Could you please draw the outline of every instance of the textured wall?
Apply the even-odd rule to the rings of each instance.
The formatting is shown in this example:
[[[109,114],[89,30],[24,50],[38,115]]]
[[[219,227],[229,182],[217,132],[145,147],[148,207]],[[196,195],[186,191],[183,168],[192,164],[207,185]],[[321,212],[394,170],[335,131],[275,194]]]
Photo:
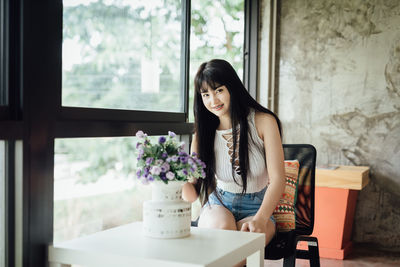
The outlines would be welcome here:
[[[371,183],[360,193],[357,206],[353,237],[356,242],[371,242],[382,248],[400,251],[400,161],[400,0],[282,0],[280,8],[280,38],[279,103],[279,114],[284,126],[284,142],[289,143],[298,143],[309,142],[317,147],[319,164],[336,164],[367,165],[371,167]]]

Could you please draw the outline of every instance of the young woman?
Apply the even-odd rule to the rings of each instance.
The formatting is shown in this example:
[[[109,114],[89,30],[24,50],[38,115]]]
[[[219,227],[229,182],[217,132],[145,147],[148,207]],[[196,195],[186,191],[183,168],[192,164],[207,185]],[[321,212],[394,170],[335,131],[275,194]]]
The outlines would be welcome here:
[[[206,179],[200,179],[192,183],[187,183],[183,188],[183,197],[189,201],[195,201],[199,195],[203,206],[198,223],[199,227],[215,228],[265,233],[267,244],[275,234],[275,222],[272,214],[284,190],[285,185],[283,155],[280,122],[276,115],[256,102],[248,93],[231,65],[223,60],[215,59],[201,64],[195,77],[195,96],[194,101],[195,131],[191,148],[206,164]]]

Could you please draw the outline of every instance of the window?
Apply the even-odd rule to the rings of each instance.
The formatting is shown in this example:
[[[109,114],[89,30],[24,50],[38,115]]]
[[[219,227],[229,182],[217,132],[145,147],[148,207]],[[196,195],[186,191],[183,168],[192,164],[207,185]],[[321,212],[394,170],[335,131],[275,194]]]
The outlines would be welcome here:
[[[5,142],[2,140],[0,140],[0,267],[5,267],[5,247],[6,243],[5,228],[6,203],[6,199],[5,194],[6,196],[5,185]]]
[[[242,7],[258,1],[243,0],[238,1],[162,0],[141,1],[137,0],[77,0],[49,1],[33,5],[24,1],[0,0],[1,57],[0,65],[2,78],[0,84],[0,139],[7,145],[14,140],[20,140],[14,162],[7,163],[7,168],[16,170],[11,180],[16,182],[11,191],[8,183],[4,190],[15,193],[5,205],[10,211],[15,213],[15,220],[5,225],[15,229],[14,243],[6,253],[6,264],[16,265],[43,266],[47,264],[46,245],[54,241],[64,240],[138,219],[141,214],[141,203],[146,197],[140,188],[139,193],[129,177],[129,170],[124,170],[125,166],[135,167],[130,144],[134,143],[133,134],[140,129],[153,136],[165,135],[169,129],[186,138],[192,132],[193,124],[187,122],[188,114],[192,107],[189,103],[189,73],[196,70],[200,62],[216,57],[228,59],[240,73],[246,81],[246,63],[252,58],[243,56],[249,52],[248,40],[254,40],[252,33],[257,30],[257,24],[252,31],[248,31],[248,17],[258,17],[258,12]],[[121,206],[121,210],[90,208],[103,203],[110,203],[113,208]],[[219,38],[213,28],[218,26],[218,33],[224,32],[225,38]],[[65,213],[71,218],[72,223],[66,222]],[[115,202],[134,203],[116,206]],[[202,11],[204,2],[210,7]],[[191,14],[193,27],[189,28]],[[100,152],[94,144],[103,148]],[[132,159],[130,165],[123,162]],[[91,158],[100,153],[100,158]],[[188,39],[192,31],[192,40]],[[10,106],[1,106],[7,102]],[[207,12],[217,17],[211,17]]]
[[[136,162],[135,147],[137,140],[135,136],[128,138],[88,138],[66,139],[56,139],[55,146],[54,191],[54,242],[63,241],[142,219],[142,202],[151,198],[151,187],[143,185],[137,181],[135,174]]]
[[[243,56],[244,34],[244,0],[228,1],[192,0],[191,19],[190,59],[190,92],[189,115],[190,121],[194,121],[193,109],[194,87],[193,83],[194,77],[200,64],[211,59],[216,58],[224,59],[231,63],[241,78],[243,71]]]
[[[139,0],[121,1],[112,0],[108,1],[96,0],[87,1],[63,0],[63,55],[62,106],[68,106],[119,109],[183,112],[183,94],[180,88],[181,76],[181,20],[182,6],[180,0],[156,1],[143,1]]]

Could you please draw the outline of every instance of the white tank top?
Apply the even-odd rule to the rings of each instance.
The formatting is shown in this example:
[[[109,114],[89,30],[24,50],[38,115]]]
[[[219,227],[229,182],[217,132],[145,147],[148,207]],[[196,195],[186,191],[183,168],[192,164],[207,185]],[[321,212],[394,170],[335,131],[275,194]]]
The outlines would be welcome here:
[[[236,184],[232,177],[232,165],[231,165],[233,149],[233,144],[232,129],[226,130],[216,130],[214,145],[214,149],[216,161],[216,172],[217,186],[223,190],[234,193],[242,193],[242,180],[240,175],[239,156],[239,139],[237,140],[236,159],[234,166],[234,173],[236,181],[241,185]],[[266,166],[265,153],[263,140],[259,137],[255,125],[254,117],[255,113],[251,108],[248,118],[249,134],[248,138],[249,150],[249,168],[247,176],[247,188],[246,193],[252,193],[259,192],[267,186],[268,180],[268,174]]]

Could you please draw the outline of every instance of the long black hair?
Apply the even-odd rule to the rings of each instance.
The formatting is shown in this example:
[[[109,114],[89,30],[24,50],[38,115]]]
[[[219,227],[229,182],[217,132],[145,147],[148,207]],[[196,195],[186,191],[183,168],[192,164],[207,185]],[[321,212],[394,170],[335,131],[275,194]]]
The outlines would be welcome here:
[[[249,168],[248,143],[248,116],[251,108],[257,111],[264,112],[272,115],[276,120],[281,135],[281,124],[277,116],[271,111],[261,105],[254,100],[245,88],[233,67],[227,61],[219,59],[213,59],[200,65],[194,80],[195,93],[194,98],[195,131],[197,142],[197,150],[199,158],[206,163],[206,178],[197,180],[196,189],[200,194],[200,198],[203,205],[208,201],[208,197],[216,189],[215,172],[215,164],[214,141],[216,130],[219,125],[219,118],[215,115],[207,110],[203,103],[201,95],[201,90],[208,87],[214,89],[224,85],[228,90],[230,94],[230,114],[232,126],[233,146],[232,161],[232,175],[235,183],[239,184],[234,175],[234,163],[235,163],[238,134],[236,130],[240,125],[239,142],[239,165],[243,188],[242,194],[246,193],[247,183],[247,172]]]

